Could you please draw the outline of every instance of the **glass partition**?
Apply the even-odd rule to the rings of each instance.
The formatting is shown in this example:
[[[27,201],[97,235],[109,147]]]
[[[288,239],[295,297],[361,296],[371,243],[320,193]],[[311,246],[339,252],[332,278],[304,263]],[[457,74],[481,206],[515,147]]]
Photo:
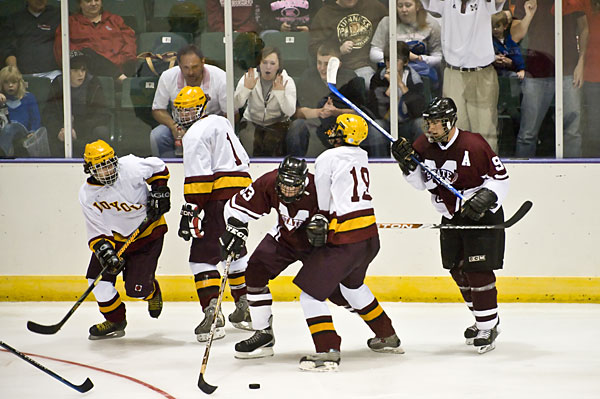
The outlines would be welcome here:
[[[69,0],[70,72],[73,157],[81,157],[86,143],[100,138],[112,144],[119,154],[153,155],[165,158],[180,158],[178,139],[185,129],[178,128],[171,114],[172,101],[183,85],[200,85],[209,96],[205,112],[227,116],[227,101],[233,102],[235,129],[248,153],[255,158],[280,158],[287,154],[314,159],[329,146],[327,133],[340,114],[354,111],[330,91],[326,81],[327,65],[332,56],[341,59],[336,85],[342,94],[385,129],[413,141],[423,130],[421,114],[428,101],[445,92],[444,72],[447,64],[441,39],[443,20],[436,12],[426,12],[420,0],[394,0],[397,45],[393,52],[389,44],[390,17],[388,0],[260,1],[232,2],[234,98],[227,99],[223,4],[222,0]],[[580,0],[561,4],[561,25],[563,42],[558,55],[555,50],[555,6],[552,0],[513,0],[504,4],[504,11],[491,17],[498,87],[497,118],[497,152],[504,158],[583,158],[600,157],[598,98],[600,89],[599,42],[600,0]],[[60,12],[60,0],[0,0],[1,47],[0,97],[1,157],[64,157],[64,136]],[[389,140],[371,126],[367,138],[362,144],[372,158],[389,159]],[[562,95],[556,96],[555,58],[562,57]],[[399,86],[397,96],[390,91],[390,79]],[[21,89],[9,87],[12,81],[23,84]],[[390,120],[398,124],[397,129],[390,129]],[[183,60],[175,55],[184,48]]]

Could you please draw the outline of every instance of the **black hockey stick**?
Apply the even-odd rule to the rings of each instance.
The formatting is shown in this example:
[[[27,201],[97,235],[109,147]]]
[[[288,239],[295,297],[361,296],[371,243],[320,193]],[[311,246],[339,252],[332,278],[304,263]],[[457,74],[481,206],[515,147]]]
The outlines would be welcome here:
[[[63,383],[79,392],[83,393],[91,390],[94,386],[91,380],[88,377],[81,385],[77,385],[70,382],[47,368],[37,362],[26,355],[18,351],[7,344],[1,341],[0,340],[0,345],[17,356],[31,364],[37,368],[53,377]]]
[[[27,327],[30,331],[41,334],[49,335],[57,333],[60,329],[90,294],[101,279],[108,266],[107,264],[101,271],[92,283],[72,307],[59,323],[52,325],[43,325],[30,321],[27,322]],[[123,253],[137,237],[144,226],[149,222],[154,221],[147,217],[133,233],[129,237],[118,252],[116,256],[120,257]]]
[[[426,224],[404,223],[378,223],[378,227],[381,229],[452,229],[469,230],[478,229],[482,230],[497,229],[504,229],[509,228],[522,219],[529,211],[533,205],[531,201],[525,201],[512,217],[502,223],[494,225],[463,225],[441,224]]]
[[[337,57],[331,57],[328,62],[327,75],[327,83],[330,90],[351,108],[385,136],[387,138],[392,142],[397,141],[388,132],[371,118],[362,110],[354,104],[338,90],[336,86],[337,72],[339,68],[340,62]],[[432,169],[428,167],[415,156],[411,154],[411,158],[429,174],[435,180],[442,186],[450,191],[461,200],[465,200],[464,196],[445,179],[437,174]]]
[[[214,334],[216,330],[218,316],[220,309],[230,266],[232,261],[232,255],[228,255],[221,280],[220,289],[216,307],[214,314],[212,323],[202,362],[201,370],[199,375],[198,386],[200,390],[207,394],[211,394],[219,387],[208,384],[204,379],[204,375],[207,365]]]

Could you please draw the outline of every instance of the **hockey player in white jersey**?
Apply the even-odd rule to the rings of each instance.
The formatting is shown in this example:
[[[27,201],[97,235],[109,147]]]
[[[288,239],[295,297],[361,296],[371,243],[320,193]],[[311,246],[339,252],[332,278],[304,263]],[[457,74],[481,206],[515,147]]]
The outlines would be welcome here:
[[[118,274],[122,271],[126,292],[129,297],[142,299],[148,302],[148,310],[151,317],[158,318],[163,307],[161,291],[155,273],[167,227],[163,214],[170,210],[170,193],[167,183],[170,175],[168,169],[163,161],[156,157],[140,158],[130,154],[119,159],[112,148],[105,141],[99,140],[86,145],[84,155],[84,169],[90,176],[79,191],[79,200],[85,218],[89,247],[93,252],[86,275],[91,284],[106,266],[105,273],[92,292],[106,321],[92,326],[89,331],[89,339],[93,340],[123,336],[127,325],[125,305],[114,285]],[[146,223],[142,227],[137,238],[119,258],[117,252],[127,239],[146,219]]]
[[[354,114],[342,114],[336,119],[336,123],[328,133],[330,143],[335,147],[324,151],[315,161],[315,181],[319,210],[329,218],[329,224],[322,227],[328,232],[327,244],[313,251],[293,281],[302,291],[300,300],[317,353],[300,358],[300,368],[304,370],[327,371],[337,369],[340,361],[340,351],[341,337],[337,335],[329,309],[325,299],[337,289],[376,335],[367,341],[368,348],[378,352],[403,353],[399,339],[388,316],[364,282],[367,268],[378,252],[380,247],[376,221],[369,190],[370,181],[367,152],[358,146],[367,137],[368,128],[364,119]]]
[[[204,313],[204,318],[194,331],[199,342],[208,340],[210,330],[218,299],[221,277],[216,265],[227,256],[222,256],[219,241],[226,228],[240,231],[247,230],[247,224],[231,218],[226,225],[223,216],[223,209],[228,199],[252,182],[249,173],[249,158],[227,118],[216,115],[204,115],[204,110],[207,100],[202,88],[186,86],[179,93],[173,103],[173,116],[175,121],[186,130],[183,140],[183,160],[185,176],[184,187],[184,195],[186,202],[182,207],[180,225],[178,235],[187,241],[192,240],[190,249],[189,262],[194,278],[198,297]],[[245,251],[237,255],[229,270],[228,281],[236,306],[235,311],[229,315],[229,321],[237,328],[250,329],[251,322],[246,295],[246,287],[244,273],[247,263],[247,255]],[[218,313],[217,326],[213,339],[225,337],[223,314]]]

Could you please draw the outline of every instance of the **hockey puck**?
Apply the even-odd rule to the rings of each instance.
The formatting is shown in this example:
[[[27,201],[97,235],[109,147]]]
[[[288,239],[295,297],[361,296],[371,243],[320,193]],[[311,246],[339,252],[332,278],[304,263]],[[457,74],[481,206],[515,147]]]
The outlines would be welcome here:
[[[250,389],[258,389],[260,388],[260,384],[256,383],[250,383],[249,386]]]

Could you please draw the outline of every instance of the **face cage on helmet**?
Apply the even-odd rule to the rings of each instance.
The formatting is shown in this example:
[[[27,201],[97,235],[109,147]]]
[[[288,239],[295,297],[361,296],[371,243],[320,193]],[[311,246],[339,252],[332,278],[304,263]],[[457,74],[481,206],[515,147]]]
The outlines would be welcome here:
[[[92,176],[101,183],[105,185],[112,185],[117,180],[118,176],[118,157],[115,156],[95,165],[87,164],[87,169]]]
[[[333,127],[329,129],[326,133],[328,137],[329,142],[333,145],[334,144],[336,139],[340,138],[344,142],[346,142],[345,138],[346,136],[342,128],[339,123],[336,123]]]
[[[447,142],[448,135],[454,126],[456,120],[455,116],[454,118],[443,117],[441,118],[424,118],[424,129],[425,135],[430,143],[439,142]],[[438,122],[441,122],[444,133],[442,135],[438,136],[433,135],[429,130],[430,125]]]
[[[284,203],[291,203],[299,200],[302,196],[305,190],[305,178],[288,174],[278,174],[276,184],[276,190],[279,197]]]
[[[174,107],[172,112],[173,120],[179,125],[187,129],[196,121],[201,118],[203,111],[204,107],[197,106],[190,108],[184,108]]]

